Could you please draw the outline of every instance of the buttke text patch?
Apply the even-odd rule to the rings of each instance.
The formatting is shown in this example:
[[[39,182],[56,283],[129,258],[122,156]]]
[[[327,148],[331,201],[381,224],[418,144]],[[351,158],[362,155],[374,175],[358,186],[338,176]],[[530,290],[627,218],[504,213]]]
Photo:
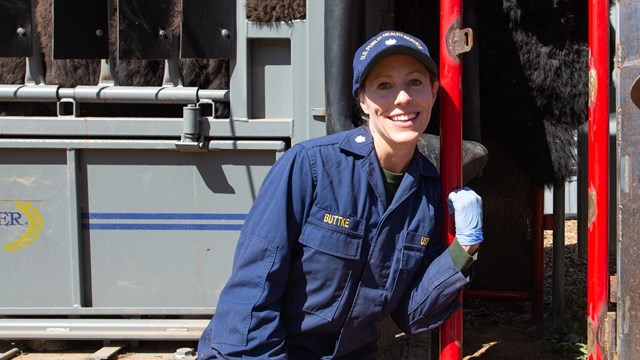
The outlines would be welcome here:
[[[349,218],[342,217],[337,215],[334,215],[327,213],[324,215],[323,222],[325,223],[345,228],[349,228]]]

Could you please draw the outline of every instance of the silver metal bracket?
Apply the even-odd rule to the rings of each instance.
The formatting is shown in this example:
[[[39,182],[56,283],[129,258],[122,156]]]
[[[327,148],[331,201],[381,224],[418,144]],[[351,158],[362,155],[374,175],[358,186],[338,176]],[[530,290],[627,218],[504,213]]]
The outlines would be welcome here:
[[[78,103],[73,99],[67,98],[63,98],[58,101],[57,106],[57,115],[60,117],[75,117],[79,112],[78,107]]]
[[[203,136],[196,141],[187,141],[183,138],[179,141],[175,143],[175,146],[178,151],[185,152],[206,152],[208,149],[208,147]]]

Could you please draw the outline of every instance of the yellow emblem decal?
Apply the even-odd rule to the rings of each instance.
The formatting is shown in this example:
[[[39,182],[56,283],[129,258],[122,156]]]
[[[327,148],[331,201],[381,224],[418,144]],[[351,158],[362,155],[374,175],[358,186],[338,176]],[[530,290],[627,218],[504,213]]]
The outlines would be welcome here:
[[[35,207],[29,202],[25,202],[15,201],[17,212],[0,212],[0,225],[7,226],[15,226],[26,227],[26,231],[18,238],[8,242],[4,245],[4,249],[0,247],[0,252],[3,252],[5,249],[12,252],[22,248],[28,247],[31,243],[37,239],[44,227],[44,222],[41,215],[36,207]]]
[[[430,241],[430,237],[426,236],[421,236],[420,243],[420,244],[424,246],[428,245],[429,241]]]

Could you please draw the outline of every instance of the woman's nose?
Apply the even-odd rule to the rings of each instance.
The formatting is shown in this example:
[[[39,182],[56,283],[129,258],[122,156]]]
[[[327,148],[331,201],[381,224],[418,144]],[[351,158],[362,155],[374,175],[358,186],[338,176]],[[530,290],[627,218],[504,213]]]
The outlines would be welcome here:
[[[412,98],[409,92],[405,89],[400,89],[396,97],[395,103],[398,104],[404,104],[412,100]]]

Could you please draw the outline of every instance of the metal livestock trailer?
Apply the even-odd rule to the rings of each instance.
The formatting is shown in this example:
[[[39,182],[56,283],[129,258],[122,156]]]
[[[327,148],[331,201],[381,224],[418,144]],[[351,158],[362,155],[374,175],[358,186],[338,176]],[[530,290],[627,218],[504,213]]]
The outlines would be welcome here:
[[[164,59],[164,77],[161,86],[121,86],[113,81],[114,56],[108,52],[108,1],[53,1],[54,58],[101,58],[100,82],[69,87],[45,83],[34,17],[36,1],[0,1],[1,29],[0,56],[25,57],[27,73],[24,83],[0,85],[0,100],[4,114],[0,118],[0,289],[0,339],[196,340],[214,311],[219,294],[230,272],[238,232],[267,172],[281,153],[298,141],[325,134],[323,71],[323,41],[322,2],[308,2],[308,19],[264,26],[246,21],[244,1],[199,2],[184,1],[184,15],[199,32],[183,33],[181,53],[186,57],[230,58],[231,73],[228,89],[205,89],[180,85],[175,38],[171,41],[167,8],[172,2],[147,2],[147,7],[160,8],[141,19],[130,9],[145,2],[130,2],[120,1],[120,59],[130,57]],[[17,115],[12,109],[39,105],[53,107],[53,114]],[[219,103],[229,108],[232,117],[214,118]],[[150,35],[139,22],[153,27]],[[218,15],[198,18],[198,12]],[[126,112],[132,105],[139,106],[135,112]],[[216,47],[201,48],[213,41]]]
[[[332,88],[331,76],[346,76],[327,71],[326,58],[350,62],[350,44],[327,44],[324,36],[353,38],[346,27],[326,25],[325,19],[336,17],[346,21],[352,8],[339,1],[307,1],[305,19],[266,24],[248,21],[244,1],[203,2],[182,0],[180,35],[172,33],[172,1],[118,1],[116,31],[110,30],[111,1],[53,0],[52,54],[55,59],[100,59],[98,82],[67,87],[46,83],[34,16],[37,0],[0,1],[0,57],[26,58],[24,82],[0,85],[0,288],[0,339],[163,340],[196,340],[214,310],[219,293],[228,276],[239,230],[267,171],[283,151],[300,141],[350,126],[329,119],[348,116],[339,101],[345,88]],[[637,28],[640,7],[636,1],[620,0],[615,65],[620,73],[616,95],[617,133],[617,214],[617,230],[618,262],[614,296],[609,296],[606,242],[606,182],[601,176],[609,170],[602,142],[590,146],[590,176],[600,176],[599,180],[589,180],[589,231],[589,266],[589,296],[590,358],[632,359],[640,344],[638,326],[637,281],[633,276],[637,265],[638,197],[637,153],[640,110],[629,97],[632,82],[639,75]],[[442,0],[440,67],[448,71],[442,75],[444,137],[451,140],[442,151],[444,192],[461,184],[461,114],[461,66],[458,55],[472,46],[472,31],[461,28],[462,2]],[[206,89],[181,85],[179,70],[182,60],[192,58],[229,58],[229,89]],[[608,90],[608,67],[597,64],[608,61],[607,39],[593,37],[590,85],[591,140],[602,135],[602,90]],[[115,62],[131,58],[162,59],[162,84],[155,86],[126,86],[114,81]],[[369,35],[389,25],[391,0],[368,1],[360,28]],[[442,329],[442,359],[460,358],[461,321],[459,314]],[[607,22],[607,3],[591,0],[593,24]],[[617,313],[607,313],[609,299],[617,304]],[[225,116],[216,116],[221,104],[229,110]],[[48,110],[31,111],[38,103]],[[593,34],[608,32],[594,27]],[[109,51],[117,43],[117,55]]]

